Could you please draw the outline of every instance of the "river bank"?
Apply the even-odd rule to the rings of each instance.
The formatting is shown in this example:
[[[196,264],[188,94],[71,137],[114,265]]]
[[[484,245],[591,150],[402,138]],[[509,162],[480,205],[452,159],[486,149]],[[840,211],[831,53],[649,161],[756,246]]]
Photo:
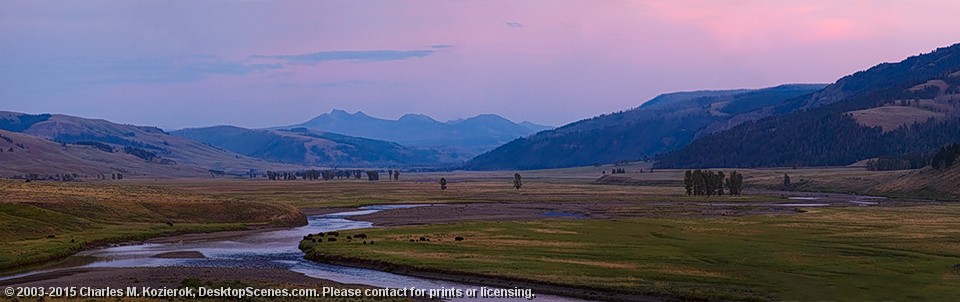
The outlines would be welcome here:
[[[0,269],[6,274],[22,269],[48,265],[81,251],[124,243],[180,234],[257,229],[267,227],[293,227],[306,224],[306,216],[298,209],[287,204],[261,201],[253,199],[192,192],[174,188],[164,188],[128,183],[25,182],[0,180],[0,196],[4,197],[0,205],[0,242]]]

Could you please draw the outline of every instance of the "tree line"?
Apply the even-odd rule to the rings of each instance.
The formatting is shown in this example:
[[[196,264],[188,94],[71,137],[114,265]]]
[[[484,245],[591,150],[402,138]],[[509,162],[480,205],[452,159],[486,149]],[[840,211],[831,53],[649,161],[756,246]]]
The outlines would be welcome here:
[[[361,179],[365,176],[370,181],[380,181],[380,171],[352,170],[320,170],[312,169],[308,170],[289,172],[266,171],[265,176],[270,180],[322,180],[327,181],[337,179]],[[400,170],[388,170],[389,176],[388,180],[399,181]]]
[[[935,169],[940,170],[944,170],[948,169],[953,166],[957,158],[960,153],[960,143],[952,143],[954,144],[947,145],[941,148],[932,158],[931,162],[931,166]]]
[[[743,175],[735,171],[730,172],[729,176],[720,171],[704,170],[696,169],[698,170],[689,170],[684,173],[684,181],[685,189],[687,195],[698,196],[723,196],[726,189],[729,195],[741,195],[742,189]]]
[[[12,179],[32,181],[31,180],[37,181],[41,180],[54,181],[80,181],[81,175],[74,173],[60,173],[52,175],[41,175],[33,173],[28,173],[21,175],[14,175],[10,178]]]
[[[872,171],[889,171],[896,170],[917,169],[925,166],[929,163],[928,156],[909,154],[911,155],[897,156],[887,156],[869,160],[867,161],[866,166],[867,170]]]

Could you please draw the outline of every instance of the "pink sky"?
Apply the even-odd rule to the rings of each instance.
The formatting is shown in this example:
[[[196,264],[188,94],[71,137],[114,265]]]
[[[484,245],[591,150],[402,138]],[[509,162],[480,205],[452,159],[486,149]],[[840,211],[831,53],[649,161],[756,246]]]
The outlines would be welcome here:
[[[392,119],[407,113],[424,113],[442,121],[493,112],[514,120],[559,125],[604,113],[632,108],[661,93],[684,90],[756,88],[786,83],[825,83],[868,67],[960,42],[955,13],[960,11],[959,1],[283,1],[182,1],[113,1],[74,2],[0,1],[0,110],[62,113],[170,128],[224,124],[259,127],[298,123],[336,108]]]

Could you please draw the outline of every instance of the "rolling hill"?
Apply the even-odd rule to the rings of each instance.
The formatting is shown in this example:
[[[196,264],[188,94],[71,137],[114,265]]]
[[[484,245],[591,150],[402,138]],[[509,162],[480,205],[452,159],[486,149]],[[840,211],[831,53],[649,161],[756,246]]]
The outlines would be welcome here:
[[[944,171],[938,171],[929,167],[910,171],[906,174],[886,182],[879,184],[873,188],[870,193],[881,194],[915,196],[937,199],[960,200],[960,165],[956,165]]]
[[[497,115],[486,114],[464,119],[445,122],[441,122],[420,114],[407,114],[396,120],[381,119],[369,116],[362,112],[350,113],[340,110],[333,110],[332,112],[320,115],[304,123],[275,129],[305,128],[318,131],[329,132],[358,137],[395,142],[405,146],[420,147],[442,147],[448,150],[456,150],[460,157],[469,158],[517,138],[552,128],[527,122],[515,123]]]
[[[244,156],[207,145],[197,141],[171,135],[158,128],[118,124],[107,121],[55,114],[41,114],[37,115],[0,111],[0,130],[15,144],[23,144],[23,148],[14,148],[12,153],[5,153],[1,159],[4,163],[0,173],[28,173],[43,174],[64,173],[109,174],[120,172],[128,175],[159,176],[187,176],[209,175],[208,170],[246,172],[250,169],[265,170],[272,169],[277,170],[298,168],[294,166],[279,164]],[[3,140],[7,145],[11,142]]]
[[[316,131],[303,128],[273,130],[257,129],[249,129],[231,126],[217,126],[211,127],[178,130],[172,132],[173,135],[199,141],[244,155],[274,161],[317,166],[368,167],[401,166],[405,167],[418,166],[435,166],[445,163],[458,163],[463,161],[448,157],[436,150],[428,148],[405,147],[396,143],[348,136],[333,133]]]
[[[847,165],[873,157],[929,154],[944,145],[960,140],[960,43],[893,63],[884,63],[842,78],[812,96],[793,100],[775,109],[789,113],[746,122],[726,130],[702,137],[684,148],[660,157],[657,166],[662,168],[805,166]]]
[[[465,165],[465,169],[478,170],[556,168],[615,162],[625,160],[633,161],[685,146],[697,136],[733,126],[731,119],[756,111],[778,105],[822,89],[826,85],[816,84],[793,84],[753,90],[742,89],[736,90],[680,92],[660,95],[633,109],[583,120],[527,137],[517,139],[472,159]]]
[[[206,170],[196,166],[174,165],[157,165],[151,164],[135,156],[120,152],[106,152],[95,146],[85,145],[64,145],[45,139],[20,133],[0,130],[0,175],[7,177],[22,176],[33,174],[44,177],[59,174],[71,174],[76,173],[85,177],[95,177],[100,174],[109,176],[115,173],[122,173],[128,176],[146,175],[179,176],[193,176],[209,174]]]

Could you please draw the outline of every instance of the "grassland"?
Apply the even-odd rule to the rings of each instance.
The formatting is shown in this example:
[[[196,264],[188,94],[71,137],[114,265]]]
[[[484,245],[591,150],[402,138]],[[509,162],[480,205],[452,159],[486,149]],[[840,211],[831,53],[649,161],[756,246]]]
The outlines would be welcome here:
[[[669,185],[612,186],[592,183],[596,177],[585,179],[562,179],[525,177],[523,189],[518,191],[512,188],[512,174],[502,173],[510,178],[490,177],[470,173],[430,174],[417,174],[415,179],[392,182],[388,181],[370,182],[365,180],[333,181],[301,181],[219,180],[171,180],[147,181],[152,186],[175,188],[205,194],[213,194],[247,200],[269,201],[289,204],[302,209],[311,208],[351,207],[386,204],[439,203],[540,202],[581,202],[585,201],[608,202],[701,201],[705,199],[685,196],[683,186]],[[776,197],[754,194],[739,197],[714,198],[709,201],[772,201]],[[444,177],[449,181],[447,190],[441,191],[435,180]]]
[[[58,259],[91,246],[175,234],[232,230],[263,226],[303,224],[304,215],[297,209],[341,207],[353,207],[376,204],[511,202],[620,201],[637,202],[682,199],[682,188],[653,186],[597,186],[572,173],[572,179],[531,176],[525,188],[519,192],[511,188],[511,179],[502,178],[501,173],[410,174],[401,182],[356,180],[330,181],[272,181],[241,179],[194,179],[109,181],[80,183],[0,181],[0,269],[8,270],[15,267]],[[447,176],[451,181],[448,190],[441,192],[432,179]],[[765,196],[747,196],[728,200],[747,201],[770,200]]]
[[[558,210],[565,203],[584,208],[596,203],[600,219],[556,220],[537,214],[534,221],[472,221],[364,230],[377,245],[363,245],[361,241],[302,245],[312,259],[376,263],[381,268],[402,267],[404,271],[428,270],[450,276],[476,276],[552,284],[584,290],[692,298],[747,300],[946,300],[960,295],[960,268],[960,206],[940,203],[894,202],[896,206],[819,208],[802,211],[783,207],[771,211],[762,204],[784,202],[780,194],[764,191],[778,188],[783,174],[789,174],[799,190],[864,193],[905,191],[899,185],[920,171],[871,172],[857,167],[820,169],[737,169],[745,175],[745,197],[686,197],[681,184],[683,170],[658,170],[650,174],[648,165],[626,166],[629,186],[594,182],[609,166],[521,172],[525,186],[519,191],[512,188],[513,172],[404,173],[399,182],[355,180],[315,181],[274,181],[243,179],[126,180],[122,182],[69,183],[0,181],[0,269],[56,259],[94,245],[180,233],[242,229],[254,226],[287,226],[303,223],[302,209],[343,208],[380,204],[452,203],[523,204],[528,207]],[[745,209],[726,217],[727,209],[705,204],[718,202]],[[928,183],[946,185],[938,175],[924,174]],[[448,189],[442,192],[436,182],[441,177],[448,179]],[[409,242],[422,236],[431,242]],[[897,184],[896,188],[882,188],[883,183]],[[452,240],[456,236],[466,237],[462,242]]]
[[[350,242],[302,242],[301,247],[312,259],[394,264],[414,270],[442,271],[451,276],[476,274],[480,275],[618,292],[655,294],[686,298],[749,300],[851,300],[935,301],[953,300],[960,295],[960,207],[948,204],[892,207],[823,208],[794,215],[662,219],[652,218],[561,220],[522,222],[477,222],[369,229],[353,231],[366,233],[377,244],[366,245],[357,240]],[[428,242],[410,242],[422,236],[432,240]],[[455,236],[465,237],[464,241],[454,241]]]
[[[229,197],[189,192],[174,189],[112,183],[73,183],[8,181],[0,180],[0,243],[0,270],[58,259],[74,253],[84,248],[106,243],[139,240],[163,235],[245,229],[251,227],[288,226],[305,224],[305,217],[297,209],[282,203],[248,201]]]
[[[898,127],[926,121],[929,119],[943,119],[946,114],[924,108],[905,106],[882,106],[862,110],[852,111],[848,113],[860,124],[867,127],[881,127],[884,131],[889,132],[894,130]]]

